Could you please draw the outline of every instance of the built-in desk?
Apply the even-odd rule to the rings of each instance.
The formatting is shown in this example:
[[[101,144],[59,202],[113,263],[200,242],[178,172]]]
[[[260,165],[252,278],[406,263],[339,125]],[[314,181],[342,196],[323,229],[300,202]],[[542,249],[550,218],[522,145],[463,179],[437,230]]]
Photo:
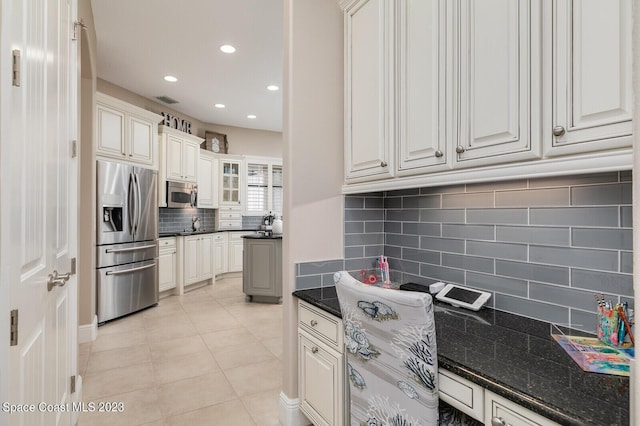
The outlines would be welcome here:
[[[453,374],[483,388],[496,402],[503,398],[562,425],[628,425],[630,420],[629,407],[629,379],[624,377],[583,372],[550,336],[550,323],[543,322],[487,308],[478,312],[464,311],[436,303],[435,315],[439,369],[446,374]],[[340,310],[335,287],[295,291],[293,295],[326,312],[341,318]]]

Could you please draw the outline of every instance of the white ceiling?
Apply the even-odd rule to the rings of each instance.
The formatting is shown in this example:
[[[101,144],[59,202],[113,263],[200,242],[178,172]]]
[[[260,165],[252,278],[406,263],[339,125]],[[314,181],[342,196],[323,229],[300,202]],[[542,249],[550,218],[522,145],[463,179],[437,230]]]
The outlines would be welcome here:
[[[282,70],[283,66],[282,31],[282,0],[91,0],[97,37],[98,77],[153,100],[158,96],[168,96],[180,102],[169,107],[207,123],[276,131],[282,130]],[[218,47],[224,44],[232,44],[237,50],[232,54],[222,53]],[[178,82],[170,83],[162,79],[166,75],[178,77]],[[273,92],[265,88],[272,83],[279,86],[281,90]],[[225,104],[226,108],[220,109],[213,107],[217,103]],[[250,114],[257,115],[255,119],[246,118]]]

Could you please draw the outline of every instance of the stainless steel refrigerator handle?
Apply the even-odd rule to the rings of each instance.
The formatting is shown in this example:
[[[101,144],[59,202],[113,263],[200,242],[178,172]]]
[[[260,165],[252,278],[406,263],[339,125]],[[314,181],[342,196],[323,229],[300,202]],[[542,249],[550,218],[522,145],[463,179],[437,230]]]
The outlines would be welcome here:
[[[134,188],[133,186],[134,192],[135,205],[134,216],[134,235],[137,234],[138,230],[139,222],[139,218],[140,212],[139,214],[140,207],[139,207],[138,184],[138,177],[137,173],[133,173],[134,183]]]
[[[135,174],[136,178],[137,198],[136,204],[138,211],[136,225],[136,232],[137,234],[138,230],[140,224],[142,213],[142,202],[141,197],[140,180],[138,174]]]
[[[154,263],[147,265],[135,268],[133,268],[125,270],[117,271],[107,271],[106,273],[107,277],[109,275],[120,275],[147,269],[151,268],[157,265],[154,261]]]
[[[135,232],[134,216],[135,194],[133,190],[133,184],[134,186],[133,177],[133,173],[130,173],[129,177],[128,194],[128,206],[127,206],[129,222],[130,232],[133,235]]]
[[[118,249],[106,249],[105,253],[117,253],[128,252],[146,249],[150,248],[154,248],[157,246],[154,244],[152,245],[148,245],[135,247]]]

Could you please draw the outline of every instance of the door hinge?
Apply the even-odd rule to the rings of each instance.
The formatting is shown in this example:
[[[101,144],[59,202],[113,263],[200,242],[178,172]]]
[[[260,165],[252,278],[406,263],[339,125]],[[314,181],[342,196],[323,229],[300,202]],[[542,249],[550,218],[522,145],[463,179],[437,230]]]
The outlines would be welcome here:
[[[10,346],[16,346],[18,343],[18,311],[19,310],[15,309],[10,311]]]
[[[75,393],[76,389],[76,376],[74,375],[70,377],[70,392],[71,394]]]
[[[72,40],[77,40],[78,38],[78,30],[87,28],[87,25],[85,24],[83,19],[78,20],[80,21],[74,21],[73,26],[73,33]]]
[[[12,52],[12,85],[20,88],[21,74],[21,51],[15,48]]]
[[[75,257],[71,259],[70,274],[73,275],[77,274],[76,273],[77,265],[77,261]]]
[[[71,143],[71,158],[76,158],[77,156],[77,142],[76,140],[72,140]]]

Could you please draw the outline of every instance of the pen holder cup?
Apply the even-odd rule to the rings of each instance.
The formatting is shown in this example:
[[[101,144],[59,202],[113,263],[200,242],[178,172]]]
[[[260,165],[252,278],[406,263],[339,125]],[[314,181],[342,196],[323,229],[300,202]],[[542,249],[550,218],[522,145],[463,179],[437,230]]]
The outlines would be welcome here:
[[[598,311],[597,326],[597,331],[598,339],[604,343],[613,346],[619,346],[618,336],[619,338],[620,320],[619,315],[617,311],[613,309],[604,309],[604,308]]]

